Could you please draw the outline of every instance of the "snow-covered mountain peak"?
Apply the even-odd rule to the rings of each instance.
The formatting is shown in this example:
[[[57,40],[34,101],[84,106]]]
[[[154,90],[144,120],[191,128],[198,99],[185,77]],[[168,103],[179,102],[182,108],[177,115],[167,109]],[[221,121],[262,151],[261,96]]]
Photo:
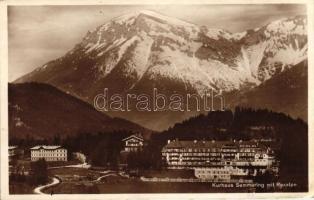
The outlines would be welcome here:
[[[98,27],[93,31],[89,32],[79,44],[62,58],[44,65],[29,75],[25,76],[25,79],[41,81],[50,80],[61,88],[84,98],[91,98],[98,89],[105,85],[115,91],[122,92],[133,90],[141,91],[143,88],[147,89],[155,87],[170,90],[191,91],[201,93],[211,88],[227,91],[238,90],[244,87],[253,87],[270,78],[274,75],[305,59],[307,55],[306,19],[302,17],[288,18],[275,21],[264,26],[239,33],[232,34],[224,30],[200,26],[147,10],[141,10],[117,17]],[[59,74],[70,74],[74,78],[69,80]],[[96,83],[97,87],[93,92],[86,90],[87,85],[93,88]],[[77,84],[74,80],[80,80],[83,84]],[[122,84],[115,84],[118,79]]]
[[[248,30],[242,34],[235,35],[234,33],[233,38],[238,38],[238,40],[243,46],[242,53],[244,57],[248,57],[249,62],[248,64],[252,70],[251,71],[254,77],[257,77],[261,82],[271,78],[275,74],[279,73],[292,66],[306,59],[307,55],[307,21],[305,16],[295,16],[297,17],[284,18],[271,22],[264,26],[257,28]]]
[[[172,17],[167,16],[154,11],[148,10],[140,10],[127,14],[123,15],[117,18],[114,18],[112,21],[119,23],[125,23],[126,21],[130,21],[134,22],[135,19],[139,17],[145,17],[156,20],[155,21],[155,22],[164,23],[166,23],[170,25],[186,27],[196,27],[196,25],[179,19]]]
[[[102,93],[104,88],[108,88],[111,93],[123,94],[130,93],[150,94],[154,88],[165,94],[171,94],[176,93],[180,94],[193,93],[204,94],[212,89],[226,92],[236,90],[240,91],[244,88],[252,88],[257,86],[301,61],[307,59],[307,29],[306,18],[301,16],[290,18],[281,19],[257,28],[253,27],[249,30],[239,33],[232,34],[221,29],[209,28],[205,26],[199,26],[177,19],[165,16],[156,12],[144,10],[131,13],[117,17],[109,21],[93,30],[88,32],[81,42],[76,45],[70,52],[60,58],[47,63],[21,78],[15,82],[42,82],[50,84],[70,94],[80,98],[88,102],[92,102],[95,95]]]
[[[285,18],[278,20],[272,22],[267,25],[266,24],[265,31],[266,32],[264,32],[267,37],[270,37],[272,33],[280,36],[283,35],[290,35],[294,34],[299,35],[307,35],[307,21],[306,16],[298,15],[300,16],[298,16],[291,18]]]

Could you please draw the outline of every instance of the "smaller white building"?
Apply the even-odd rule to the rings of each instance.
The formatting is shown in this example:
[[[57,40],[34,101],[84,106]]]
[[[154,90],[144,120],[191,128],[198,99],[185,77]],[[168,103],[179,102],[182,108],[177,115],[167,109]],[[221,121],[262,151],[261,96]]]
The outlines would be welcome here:
[[[16,146],[9,146],[9,157],[12,157],[16,155],[17,154],[16,150],[17,152],[18,147]]]
[[[17,146],[9,146],[8,152],[9,156],[9,161],[12,161],[14,157],[16,157],[18,153],[17,154],[18,148]]]
[[[223,166],[225,167],[221,167],[203,168],[195,168],[194,171],[196,177],[200,179],[211,180],[230,180],[232,176],[247,176],[248,174],[248,170],[246,169],[241,169],[236,167],[228,166]]]
[[[31,150],[31,161],[36,161],[43,158],[44,159],[47,161],[67,161],[67,149],[64,148],[60,146],[44,145],[41,145],[33,147],[29,150]]]
[[[144,144],[144,140],[142,136],[140,135],[132,135],[122,140],[125,144],[124,145],[124,151],[127,152],[137,152],[142,150]]]

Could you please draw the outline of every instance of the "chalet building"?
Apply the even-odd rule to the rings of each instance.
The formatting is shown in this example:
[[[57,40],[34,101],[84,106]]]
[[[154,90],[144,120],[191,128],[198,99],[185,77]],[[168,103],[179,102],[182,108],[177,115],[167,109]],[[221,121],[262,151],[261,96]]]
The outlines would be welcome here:
[[[31,161],[36,161],[43,158],[44,159],[47,161],[67,161],[67,149],[64,148],[60,146],[54,146],[41,145],[33,147],[30,149],[31,153]]]
[[[144,138],[139,134],[134,134],[122,140],[124,144],[124,146],[120,153],[119,162],[119,168],[122,169],[127,169],[127,160],[130,153],[134,152],[138,152],[142,151],[144,144]]]
[[[124,143],[124,150],[122,151],[129,152],[136,152],[141,151],[144,145],[144,140],[142,136],[138,134],[136,135],[132,135],[122,140]]]
[[[259,171],[263,172],[271,167],[275,162],[272,150],[261,144],[255,141],[196,141],[198,140],[190,141],[185,141],[173,140],[175,141],[170,141],[162,148],[162,157],[165,164],[168,169],[194,169],[197,177],[202,178],[207,177],[228,178],[233,175],[256,175]]]

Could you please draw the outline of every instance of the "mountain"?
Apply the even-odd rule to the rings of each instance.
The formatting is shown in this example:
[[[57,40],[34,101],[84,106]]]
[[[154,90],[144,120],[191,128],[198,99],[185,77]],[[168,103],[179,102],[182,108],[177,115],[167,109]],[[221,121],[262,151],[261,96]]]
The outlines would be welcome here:
[[[136,132],[140,132],[145,134],[150,132],[150,131],[138,125],[123,119],[116,118],[112,118],[102,113],[97,111],[90,105],[49,85],[40,83],[25,83],[23,84],[9,84],[9,126],[10,138],[24,138],[28,136],[39,139],[44,139],[51,138],[57,135],[63,137],[83,133],[111,132],[112,131],[124,130]]]
[[[307,100],[308,98],[308,83],[307,85],[308,78],[307,61],[303,61],[298,64],[290,68],[281,73],[274,76],[257,87],[253,88],[248,91],[244,92],[237,92],[226,96],[228,104],[228,107],[234,107],[234,105],[245,106],[249,106],[255,108],[266,108],[270,109],[274,111],[281,112],[288,114],[296,118],[300,118],[307,121],[308,113],[307,114],[308,104]]]
[[[182,94],[193,93],[201,95],[210,90],[230,92],[255,87],[277,74],[281,73],[292,66],[307,58],[307,22],[305,16],[299,16],[277,20],[262,27],[240,33],[233,34],[221,29],[216,29],[200,26],[177,19],[165,16],[155,12],[144,10],[117,17],[87,33],[80,43],[62,57],[47,63],[15,81],[15,83],[30,82],[30,81],[48,83],[66,92],[87,102],[92,103],[97,94],[103,93],[104,88],[108,88],[111,94],[152,94],[153,88],[158,88],[158,91],[168,95],[175,93]],[[157,113],[129,112],[115,112],[108,115],[121,117],[140,124],[151,129],[159,130],[167,128],[176,122],[192,115],[190,112],[174,113]]]
[[[260,28],[244,32],[239,41],[243,44],[242,49],[241,49],[243,58],[251,73],[255,77],[262,82],[269,79],[276,74],[283,71],[288,68],[299,63],[307,58],[307,51],[308,47],[307,42],[307,24],[305,16],[295,16],[297,17],[278,20]]]

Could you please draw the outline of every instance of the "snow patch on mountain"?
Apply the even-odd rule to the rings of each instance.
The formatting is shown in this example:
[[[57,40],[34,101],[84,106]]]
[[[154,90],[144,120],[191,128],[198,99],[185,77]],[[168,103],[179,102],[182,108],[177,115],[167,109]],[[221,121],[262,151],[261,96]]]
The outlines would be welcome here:
[[[230,38],[237,40],[240,40],[247,35],[247,31],[243,31],[245,32],[241,32],[232,34]]]
[[[232,38],[232,34],[229,33],[221,29],[210,28],[212,29],[208,29],[207,33],[206,31],[206,36],[210,37],[208,38],[214,38],[212,39],[218,40],[220,38],[230,39]]]
[[[147,71],[147,68],[149,64],[149,59],[151,51],[150,50],[153,43],[153,39],[149,38],[138,42],[135,47],[134,51],[133,51],[131,59],[127,60],[126,63],[127,69],[128,67],[128,72],[136,72],[138,79],[138,81],[142,78],[143,74]],[[131,90],[135,85],[135,84],[131,86]]]
[[[135,37],[130,38],[132,39],[126,40],[127,41],[119,46],[118,56],[117,60],[119,61],[122,57],[124,53],[125,54],[127,49],[137,41],[139,40],[139,37],[137,36],[133,36]]]
[[[305,45],[302,49],[296,48],[298,49],[294,49],[291,44],[288,46],[286,45],[284,49],[279,49],[277,53],[274,56],[274,57],[268,59],[269,62],[273,63],[277,62],[281,62],[284,65],[295,65],[306,59],[307,55],[306,53],[307,47],[307,45]]]
[[[278,35],[285,36],[288,34],[292,34],[305,35],[307,34],[306,26],[304,24],[300,25],[296,25],[295,21],[288,18],[284,18],[284,19],[277,20],[268,24],[266,29],[265,32],[266,36],[268,37],[272,36],[272,33],[274,33]]]
[[[260,64],[264,55],[264,52],[266,48],[267,44],[266,42],[262,42],[255,45],[252,45],[246,48],[247,49],[242,48],[242,54],[248,58],[245,58],[249,60],[249,66],[251,74],[253,77],[257,77],[258,72]]]

